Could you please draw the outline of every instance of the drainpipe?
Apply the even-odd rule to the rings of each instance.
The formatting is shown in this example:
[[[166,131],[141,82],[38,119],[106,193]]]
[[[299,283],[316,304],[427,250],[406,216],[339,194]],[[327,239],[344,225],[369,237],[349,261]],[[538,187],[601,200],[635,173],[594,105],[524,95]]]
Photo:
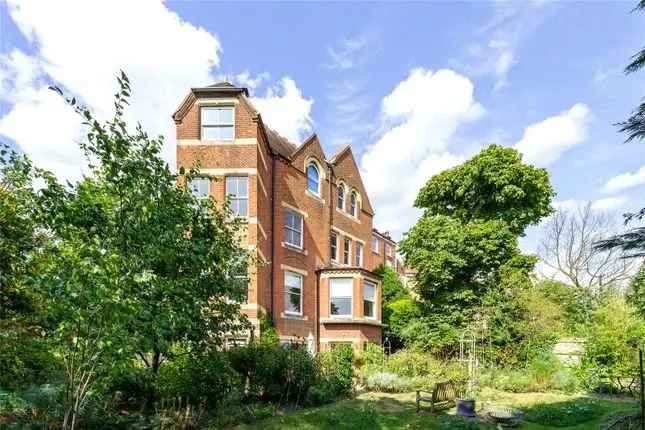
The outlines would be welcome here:
[[[277,154],[272,151],[272,170],[271,174],[272,178],[271,188],[271,217],[272,221],[271,226],[271,269],[270,292],[271,316],[272,323],[275,327],[274,310],[274,283],[276,267],[275,260],[275,243],[276,245],[275,230],[276,216],[275,209],[276,187],[275,181],[276,175],[276,162]]]

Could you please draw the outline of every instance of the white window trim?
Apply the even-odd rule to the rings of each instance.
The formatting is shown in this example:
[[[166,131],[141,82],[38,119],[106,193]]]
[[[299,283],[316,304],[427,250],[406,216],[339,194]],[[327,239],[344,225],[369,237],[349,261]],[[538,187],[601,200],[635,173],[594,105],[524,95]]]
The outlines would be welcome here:
[[[188,181],[188,186],[189,190],[194,197],[199,200],[205,200],[209,198],[211,194],[210,190],[211,186],[211,178],[208,176],[196,176],[192,180]],[[199,197],[192,194],[192,188],[191,184],[193,180],[206,180],[208,184],[207,194],[204,196]]]
[[[330,234],[330,253],[331,261],[335,263],[339,263],[339,234],[333,231]],[[331,235],[335,236],[336,240],[336,257],[335,259],[333,255],[331,252]]]
[[[360,211],[360,200],[359,193],[355,190],[351,190],[349,194],[350,198],[349,205],[349,214],[354,218],[358,218],[358,215]],[[352,195],[355,195],[355,204],[354,211],[352,211],[352,207],[351,198]]]
[[[230,201],[237,200],[246,200],[246,209],[247,215],[241,215],[235,214],[236,217],[240,218],[249,219],[250,207],[249,203],[250,197],[249,186],[250,186],[249,182],[249,177],[242,175],[226,175],[224,179],[225,197],[228,201],[229,197],[229,194],[226,186],[228,178],[246,178],[246,186],[247,192],[246,196],[242,197],[235,197],[230,199]]]
[[[369,316],[363,315],[364,319],[376,320],[376,312],[377,314],[376,304],[377,284],[367,281],[363,281],[363,289],[365,288],[365,284],[367,283],[374,287],[374,299],[370,301],[373,303],[373,316]],[[365,301],[365,294],[363,290],[363,301]],[[371,300],[366,300],[369,301]],[[363,313],[364,315],[364,310]]]
[[[354,286],[353,282],[354,278],[342,277],[335,277],[337,278],[344,279],[349,278],[347,279],[352,279],[352,293],[350,299],[351,299],[350,310],[350,314],[334,315],[332,313],[332,299],[333,297],[331,293],[332,290],[331,285],[331,279],[336,279],[334,278],[330,278],[329,285],[329,317],[339,319],[353,318],[353,308]],[[347,298],[344,295],[343,298]]]
[[[373,253],[378,254],[379,254],[379,239],[375,236],[373,236],[372,239],[371,249]],[[376,240],[376,250],[374,247],[374,243]]]
[[[359,257],[358,266],[356,267],[363,267],[363,261],[364,255],[363,257],[364,251],[364,247],[362,243],[358,242],[354,242],[355,244],[355,253],[354,258]],[[358,250],[360,248],[360,254],[359,256]]]
[[[287,237],[285,233],[285,240],[284,242],[286,246],[295,248],[300,250],[304,250],[304,217],[298,212],[288,209],[284,212],[289,212],[293,215],[299,216],[300,220],[300,244],[296,245],[292,243],[287,242]],[[286,222],[286,213],[285,215],[284,228],[292,231],[296,231],[296,230],[288,226]]]
[[[346,207],[347,203],[347,188],[343,182],[340,182],[337,186],[337,190],[336,195],[337,193],[336,200],[336,209],[344,211]],[[339,187],[343,189],[343,203],[341,207],[338,206],[338,202],[339,196],[338,191]]]
[[[214,140],[212,139],[204,139],[203,132],[204,127],[216,128],[221,127],[225,127],[232,126],[233,130],[233,137],[230,139],[218,139],[215,141],[223,141],[228,142],[235,141],[236,126],[235,125],[235,114],[236,116],[235,106],[231,105],[223,105],[213,106],[205,105],[200,107],[200,140]],[[231,123],[228,123],[204,125],[203,120],[203,113],[204,109],[232,109],[232,117],[233,119]]]
[[[318,163],[313,160],[309,160],[306,164],[305,174],[307,182],[306,187],[306,191],[318,197],[321,197],[322,191],[322,181],[323,179],[321,170],[322,170]],[[309,189],[309,167],[313,165],[318,173],[317,191],[313,191]]]
[[[286,302],[285,305],[284,315],[289,316],[296,316],[303,317],[303,308],[304,276],[300,273],[288,270],[284,270],[284,276],[283,299],[285,299],[287,294],[286,287],[287,289],[286,278],[287,274],[300,278],[300,312],[286,311]]]
[[[343,252],[342,265],[347,266],[351,266],[352,262],[352,242],[351,238],[347,237],[343,237]],[[347,251],[348,255],[347,264],[345,261],[345,251]],[[346,247],[347,241],[349,241],[349,247]]]

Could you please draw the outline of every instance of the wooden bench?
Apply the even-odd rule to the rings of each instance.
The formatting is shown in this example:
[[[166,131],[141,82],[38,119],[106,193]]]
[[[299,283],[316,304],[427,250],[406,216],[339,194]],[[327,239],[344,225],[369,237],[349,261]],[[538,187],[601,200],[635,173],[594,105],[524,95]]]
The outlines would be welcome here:
[[[457,396],[457,391],[454,385],[451,381],[436,383],[432,391],[424,390],[416,390],[416,409],[418,414],[420,412],[421,402],[430,403],[432,413],[434,413],[436,409],[449,407],[453,405]],[[428,395],[422,395],[422,393],[427,393]]]

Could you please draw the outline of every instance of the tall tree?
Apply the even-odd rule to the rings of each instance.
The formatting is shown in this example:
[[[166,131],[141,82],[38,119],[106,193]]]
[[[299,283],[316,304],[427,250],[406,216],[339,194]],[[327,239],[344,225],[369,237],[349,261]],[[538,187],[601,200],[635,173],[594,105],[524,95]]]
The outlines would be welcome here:
[[[588,291],[591,295],[596,295],[608,287],[619,286],[629,280],[633,275],[636,262],[625,258],[623,252],[619,248],[607,249],[599,249],[593,244],[614,234],[614,221],[610,213],[594,211],[591,204],[587,204],[572,209],[560,208],[549,218],[544,227],[544,236],[538,250],[539,255],[543,262],[561,276],[565,277],[574,288]]]
[[[124,74],[119,79],[119,90],[115,97],[115,116],[107,122],[98,121],[87,108],[77,105],[75,98],[67,98],[68,103],[83,117],[88,128],[87,139],[80,144],[89,165],[89,174],[79,182],[62,186],[50,176],[39,197],[43,226],[55,237],[47,268],[40,277],[43,293],[49,300],[48,312],[57,325],[51,334],[60,346],[68,376],[68,398],[64,426],[71,429],[77,424],[87,395],[93,383],[117,364],[132,360],[137,355],[155,378],[164,362],[172,359],[176,350],[192,353],[221,344],[222,334],[246,327],[245,320],[239,312],[239,304],[247,288],[243,277],[235,276],[246,271],[247,253],[238,243],[240,222],[231,218],[229,213],[219,210],[211,199],[200,200],[193,196],[185,185],[198,171],[173,173],[161,157],[162,138],[150,138],[139,125],[132,131],[124,121],[124,112],[130,93],[129,79]],[[150,391],[148,406],[152,405],[154,392]]]
[[[491,306],[489,292],[500,289],[506,277],[527,277],[536,259],[520,254],[518,247],[518,237],[530,225],[551,213],[550,203],[554,193],[546,171],[522,163],[520,154],[514,149],[491,145],[467,162],[431,178],[421,190],[414,205],[425,210],[422,217],[401,242],[400,247],[407,265],[417,270],[415,286],[423,303],[423,316],[416,324],[415,333],[426,332],[433,344],[445,347],[455,342],[459,330],[474,319],[474,315]]]
[[[641,257],[645,256],[645,228],[639,227],[631,230],[625,233],[601,241],[596,245],[601,249],[606,249],[619,248],[625,251],[628,256],[637,257]],[[628,142],[636,140],[640,141],[645,139],[645,101],[637,107],[629,118],[625,121],[617,124],[620,132],[626,133]],[[631,57],[631,61],[625,69],[626,74],[635,73],[645,67],[645,48]],[[642,220],[645,216],[645,207],[634,213],[625,214],[625,225],[634,220]],[[641,11],[645,10],[645,0],[640,0],[637,5],[634,11]]]
[[[645,101],[638,106],[627,120],[618,124],[620,127],[619,131],[627,134],[626,142],[634,140],[643,140],[645,137]],[[627,74],[635,73],[645,67],[645,47],[640,51],[631,57],[631,61],[626,67],[624,71]],[[645,0],[641,0],[633,11],[645,10]]]

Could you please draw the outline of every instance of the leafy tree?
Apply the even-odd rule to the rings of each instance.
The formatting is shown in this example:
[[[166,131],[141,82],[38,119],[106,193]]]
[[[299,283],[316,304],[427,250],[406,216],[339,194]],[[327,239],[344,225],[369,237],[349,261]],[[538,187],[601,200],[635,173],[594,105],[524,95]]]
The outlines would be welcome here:
[[[40,317],[44,305],[42,299],[30,281],[33,274],[37,273],[42,249],[47,242],[46,234],[38,229],[37,216],[37,197],[32,185],[36,172],[29,159],[11,150],[6,146],[0,145],[0,385],[7,387],[34,382],[55,362],[54,358],[48,351],[42,335],[44,321]]]
[[[627,299],[630,304],[635,307],[638,313],[645,319],[645,264],[642,264],[640,268],[632,280],[630,284],[629,288],[627,292]]]
[[[89,109],[77,105],[74,98],[66,100],[84,119],[89,131],[81,146],[89,166],[89,175],[75,184],[60,185],[49,175],[39,197],[43,226],[54,237],[46,268],[38,281],[48,302],[49,317],[56,323],[52,336],[60,347],[68,375],[67,405],[64,427],[75,427],[92,384],[117,366],[133,360],[135,352],[155,380],[163,362],[172,359],[174,351],[198,352],[220,344],[222,334],[246,327],[239,311],[239,302],[247,287],[243,279],[235,274],[245,273],[248,255],[238,244],[237,233],[241,224],[217,208],[212,200],[198,200],[184,186],[198,171],[181,172],[176,176],[161,158],[162,138],[151,138],[138,126],[132,132],[122,118],[130,91],[128,79],[122,74],[115,100],[115,117],[103,123],[95,119]],[[155,393],[150,389],[148,407]]]
[[[408,339],[416,337],[415,333],[426,333],[421,343],[442,349],[454,347],[461,329],[484,311],[490,315],[503,298],[505,284],[515,285],[518,277],[528,284],[528,275],[536,261],[534,257],[524,256],[519,252],[517,240],[527,226],[534,224],[551,212],[550,202],[554,194],[546,170],[522,164],[520,153],[513,149],[491,145],[466,163],[432,177],[421,190],[416,202],[417,207],[425,209],[422,217],[401,242],[400,248],[406,259],[406,264],[417,270],[416,285],[422,304],[423,317],[413,324],[414,329],[408,328]]]
[[[416,200],[415,206],[424,209],[426,215],[445,215],[465,223],[474,220],[497,220],[505,222],[511,232],[517,235],[522,234],[528,225],[536,224],[541,219],[551,213],[551,201],[554,196],[554,191],[550,184],[547,170],[523,164],[518,150],[491,145],[473,158],[459,166],[445,171],[435,176],[422,187]]]
[[[399,276],[391,267],[382,264],[373,271],[378,275],[382,277],[382,300],[383,304],[389,303],[404,297],[409,297],[409,292],[403,285]]]
[[[635,257],[641,257],[645,256],[645,227],[634,228],[627,232],[598,242],[596,245],[599,249],[609,249],[618,248],[626,252],[628,256]],[[630,142],[636,140],[640,141],[645,139],[645,102],[642,102],[634,111],[626,121],[616,124],[620,127],[618,131],[627,134],[626,142]],[[645,65],[645,48],[631,57],[631,61],[625,69],[626,74],[634,73],[641,70]],[[645,216],[645,208],[641,208],[638,212],[625,214],[625,225],[635,220],[642,220]],[[641,11],[645,10],[645,0],[640,0],[637,5],[634,11]]]
[[[591,323],[588,328],[586,347],[586,354],[583,360],[583,367],[596,369],[600,374],[608,376],[620,376],[631,375],[635,373],[638,361],[636,355],[637,347],[642,347],[645,340],[645,322],[634,314],[634,309],[626,302],[624,297],[617,293],[610,293],[605,296],[602,303],[593,313]]]
[[[390,330],[396,331],[390,323],[390,318],[394,311],[392,307],[393,303],[405,298],[409,299],[410,297],[409,291],[404,287],[398,274],[391,268],[385,265],[381,265],[373,271],[382,277],[382,321],[385,325],[389,326]]]
[[[643,140],[645,137],[645,102],[642,102],[627,120],[618,124],[620,127],[619,131],[627,134],[627,142],[634,140]],[[630,74],[636,72],[645,67],[645,48],[631,57],[631,61],[624,70],[626,74]],[[645,0],[640,0],[634,11],[645,10]]]

